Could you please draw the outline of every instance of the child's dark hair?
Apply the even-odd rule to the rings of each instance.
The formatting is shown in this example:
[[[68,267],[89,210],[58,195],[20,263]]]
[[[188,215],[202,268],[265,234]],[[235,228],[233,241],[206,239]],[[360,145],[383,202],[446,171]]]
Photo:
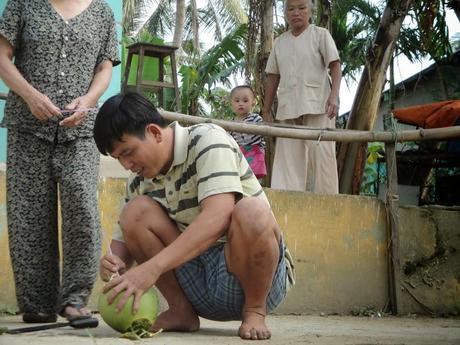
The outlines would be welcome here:
[[[235,91],[243,89],[249,89],[251,92],[254,98],[255,98],[255,93],[251,86],[249,85],[241,85],[234,87],[230,92],[230,97],[232,97]]]
[[[93,136],[99,151],[104,155],[110,154],[113,149],[113,145],[115,141],[121,141],[122,135],[127,134],[134,135],[141,139],[145,138],[145,129],[147,125],[153,123],[163,128],[167,126],[167,122],[159,113],[154,105],[146,98],[140,94],[136,93],[128,93],[124,94],[118,94],[107,99],[102,106],[97,114],[93,130]]]

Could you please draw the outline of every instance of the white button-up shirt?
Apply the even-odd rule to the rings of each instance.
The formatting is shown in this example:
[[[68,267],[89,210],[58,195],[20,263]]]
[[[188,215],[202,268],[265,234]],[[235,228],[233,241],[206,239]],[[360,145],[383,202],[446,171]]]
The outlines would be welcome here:
[[[275,41],[266,66],[266,73],[280,75],[280,81],[278,89],[278,105],[276,119],[280,120],[293,119],[305,114],[323,114],[326,110],[326,102],[331,90],[328,66],[332,62],[340,59],[336,46],[330,34],[326,29],[310,24],[299,36],[295,36],[289,31],[282,34]]]

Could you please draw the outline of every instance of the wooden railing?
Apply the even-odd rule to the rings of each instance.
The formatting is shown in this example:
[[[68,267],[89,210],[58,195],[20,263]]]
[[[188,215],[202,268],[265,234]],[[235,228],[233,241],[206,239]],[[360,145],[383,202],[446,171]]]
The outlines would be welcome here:
[[[440,140],[456,138],[460,138],[460,126],[456,126],[443,128],[396,131],[371,131],[349,130],[324,128],[323,129],[283,125],[274,123],[270,124],[250,124],[239,122],[192,116],[168,111],[161,111],[162,116],[170,121],[178,121],[191,124],[204,123],[213,123],[218,125],[229,131],[241,132],[245,133],[262,135],[268,137],[283,137],[295,139],[349,142],[383,142],[387,143],[392,142],[418,141],[427,140]],[[7,94],[0,91],[0,100],[6,100]]]
[[[300,126],[292,126],[277,124],[250,124],[239,122],[192,116],[173,112],[161,111],[162,116],[170,121],[178,121],[191,124],[204,123],[213,123],[220,126],[229,131],[233,131],[261,135],[268,137],[283,137],[295,139],[329,141],[352,142],[381,142],[390,143],[410,141],[433,140],[441,140],[455,138],[460,138],[460,126],[456,126],[443,128],[396,131],[365,131],[355,130],[333,129],[328,128],[320,129],[316,129]]]

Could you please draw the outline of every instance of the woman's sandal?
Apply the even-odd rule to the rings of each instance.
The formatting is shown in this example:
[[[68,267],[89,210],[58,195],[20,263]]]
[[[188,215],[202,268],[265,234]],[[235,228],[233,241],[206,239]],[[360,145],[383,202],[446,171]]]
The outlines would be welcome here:
[[[79,304],[69,303],[63,307],[59,313],[60,316],[65,318],[69,321],[79,320],[91,318],[91,315],[77,315],[67,314],[65,311],[66,307],[71,307],[79,311],[86,306]]]
[[[57,321],[57,317],[55,314],[37,313],[27,312],[22,315],[23,322],[28,323],[53,323]]]

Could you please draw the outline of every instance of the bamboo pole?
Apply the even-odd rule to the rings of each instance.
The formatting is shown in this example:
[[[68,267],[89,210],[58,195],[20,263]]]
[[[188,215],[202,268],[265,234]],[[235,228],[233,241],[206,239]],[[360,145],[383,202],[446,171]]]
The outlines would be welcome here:
[[[241,132],[253,134],[257,134],[269,137],[282,137],[295,139],[312,140],[349,142],[396,142],[449,139],[456,138],[460,138],[460,126],[431,129],[420,129],[414,130],[378,132],[371,131],[351,130],[331,129],[327,128],[323,129],[316,129],[299,126],[291,126],[271,124],[250,124],[239,122],[192,116],[173,112],[164,111],[160,111],[163,117],[169,121],[177,121],[191,124],[206,123],[212,123],[220,126],[229,131]]]
[[[310,140],[336,141],[345,142],[402,142],[409,141],[440,140],[445,139],[460,138],[460,126],[448,127],[444,128],[411,130],[388,132],[380,132],[353,130],[346,130],[325,128],[323,129],[311,128],[300,126],[293,126],[274,124],[249,124],[240,122],[223,120],[192,116],[174,112],[160,111],[163,117],[169,121],[178,121],[191,124],[206,123],[213,123],[218,125],[229,131],[241,132],[253,134],[257,134],[269,137],[282,137],[295,139]],[[6,99],[8,94],[0,92],[0,99]]]

